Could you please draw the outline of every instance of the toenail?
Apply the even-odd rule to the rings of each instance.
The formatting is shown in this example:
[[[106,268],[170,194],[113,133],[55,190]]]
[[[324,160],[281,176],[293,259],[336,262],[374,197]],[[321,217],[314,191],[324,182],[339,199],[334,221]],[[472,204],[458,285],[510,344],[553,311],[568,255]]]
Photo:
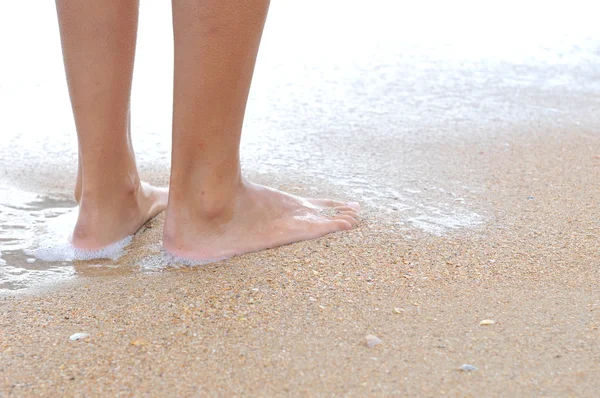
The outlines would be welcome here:
[[[361,210],[360,209],[360,204],[357,202],[348,202],[347,205],[348,206],[352,208],[357,211]]]

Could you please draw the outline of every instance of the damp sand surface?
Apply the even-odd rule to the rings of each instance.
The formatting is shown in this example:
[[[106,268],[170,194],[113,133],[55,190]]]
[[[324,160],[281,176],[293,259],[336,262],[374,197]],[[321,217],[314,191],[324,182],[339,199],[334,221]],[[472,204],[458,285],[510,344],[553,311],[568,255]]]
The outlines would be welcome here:
[[[594,396],[600,385],[599,203],[600,137],[597,24],[571,18],[570,8],[520,7],[510,33],[470,17],[455,25],[465,14],[458,5],[439,13],[453,18],[430,21],[421,9],[401,10],[405,24],[378,23],[358,36],[353,22],[366,13],[397,23],[396,14],[383,12],[393,3],[378,1],[368,11],[344,4],[349,16],[339,23],[339,35],[323,35],[336,8],[308,2],[322,11],[308,35],[297,36],[306,7],[272,5],[249,106],[242,157],[249,178],[296,194],[358,200],[365,208],[361,225],[352,231],[198,267],[179,266],[161,252],[162,214],[147,224],[116,260],[44,261],[30,254],[67,231],[76,209],[71,197],[76,163],[76,147],[50,4],[40,8],[37,27],[46,32],[23,57],[45,56],[44,72],[20,67],[0,79],[0,106],[9,110],[0,121],[0,253],[0,396],[206,395],[313,396]],[[143,178],[160,185],[168,181],[169,131],[169,61],[169,46],[157,36],[169,30],[159,6],[142,5],[141,38],[134,96],[134,141]],[[529,22],[542,10],[545,23],[533,31]],[[448,28],[435,35],[423,20]],[[39,118],[25,117],[31,107],[43,110]],[[482,33],[469,41],[474,28]]]
[[[1,345],[0,374],[3,391],[18,395],[250,395],[271,396],[284,395],[439,396],[593,396],[599,387],[598,375],[600,306],[598,234],[600,230],[595,173],[600,167],[600,158],[588,145],[600,145],[599,138],[571,136],[567,147],[542,140],[514,141],[515,149],[490,156],[482,155],[478,146],[463,148],[461,155],[485,177],[487,190],[478,200],[488,209],[489,221],[475,231],[457,232],[440,236],[416,230],[402,234],[368,216],[356,230],[203,266],[142,273],[138,270],[152,255],[152,246],[159,239],[162,217],[158,217],[136,239],[117,267],[98,267],[83,262],[73,265],[79,282],[48,293],[0,300]],[[382,342],[369,349],[366,338],[370,334]],[[68,338],[75,333],[89,333],[88,337],[74,342]],[[558,157],[571,164],[568,170],[555,163]],[[458,370],[465,364],[478,368],[469,372]]]

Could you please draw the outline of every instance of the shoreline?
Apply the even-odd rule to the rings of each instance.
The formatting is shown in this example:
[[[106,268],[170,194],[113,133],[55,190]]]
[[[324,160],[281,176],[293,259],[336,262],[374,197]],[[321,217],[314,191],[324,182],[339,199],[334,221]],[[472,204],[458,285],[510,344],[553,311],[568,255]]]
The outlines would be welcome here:
[[[598,375],[600,308],[600,254],[597,249],[600,213],[596,172],[600,170],[600,136],[565,135],[557,130],[555,139],[539,141],[526,136],[503,151],[472,146],[459,156],[464,165],[451,170],[459,174],[475,168],[486,185],[474,208],[486,215],[486,224],[437,236],[413,230],[407,236],[371,215],[355,230],[207,265],[146,274],[134,270],[160,233],[160,220],[137,238],[132,251],[121,259],[122,271],[134,271],[128,275],[83,276],[80,283],[41,295],[0,300],[2,332],[0,371],[4,392],[35,395],[178,394],[326,395],[331,393],[365,395],[590,395],[600,387]],[[365,335],[375,335],[383,341],[372,349],[366,346]],[[88,339],[72,342],[68,336],[79,331],[91,334]],[[457,369],[465,363],[478,368],[468,373]],[[494,325],[480,326],[485,319],[495,320]],[[94,268],[79,267],[80,274]]]

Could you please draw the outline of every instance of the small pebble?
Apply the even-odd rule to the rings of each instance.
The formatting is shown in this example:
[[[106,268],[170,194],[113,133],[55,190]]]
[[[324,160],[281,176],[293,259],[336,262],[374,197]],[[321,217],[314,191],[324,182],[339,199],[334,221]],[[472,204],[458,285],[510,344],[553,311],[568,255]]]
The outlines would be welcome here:
[[[369,348],[372,348],[382,343],[382,342],[383,341],[376,336],[372,335],[368,335],[364,338],[366,339],[366,343]]]
[[[402,314],[404,311],[404,309],[397,307],[393,309],[394,313],[398,314]]]
[[[462,371],[467,372],[473,371],[477,370],[477,367],[474,366],[469,364],[462,364],[459,369]]]
[[[146,340],[142,339],[136,339],[138,340],[131,341],[131,343],[130,344],[134,346],[144,346],[148,344],[148,342]]]
[[[71,341],[75,341],[84,339],[90,336],[89,335],[88,333],[74,333],[76,334],[72,334],[69,338]]]
[[[482,320],[480,323],[481,326],[487,326],[495,324],[495,322],[494,320],[486,319],[487,320]]]

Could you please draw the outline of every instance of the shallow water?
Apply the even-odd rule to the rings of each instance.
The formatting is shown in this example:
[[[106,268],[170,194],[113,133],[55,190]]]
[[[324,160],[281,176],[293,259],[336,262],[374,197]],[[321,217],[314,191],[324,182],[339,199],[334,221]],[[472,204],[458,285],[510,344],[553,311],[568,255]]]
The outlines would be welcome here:
[[[439,152],[446,142],[484,142],[524,125],[573,124],[596,118],[600,97],[600,30],[588,1],[560,4],[504,2],[486,6],[476,2],[424,2],[408,7],[393,1],[376,1],[365,4],[336,1],[314,2],[273,2],[263,41],[245,121],[242,153],[245,170],[257,179],[311,196],[334,193],[339,197],[361,201],[367,216],[406,234],[415,229],[438,235],[482,226],[488,216],[476,199],[485,189],[475,171],[467,178],[449,178]],[[70,262],[36,260],[25,252],[53,243],[66,244],[66,235],[76,210],[70,198],[76,165],[76,142],[63,69],[53,3],[38,4],[33,11],[24,2],[5,2],[0,5],[0,37],[18,39],[2,41],[0,79],[0,290],[21,290],[71,278],[76,274]],[[164,184],[168,178],[170,151],[172,48],[168,3],[143,2],[133,96],[134,144],[143,176],[155,183]],[[166,262],[156,257],[139,269],[154,270]]]
[[[55,282],[67,279],[73,275],[73,271],[67,262],[46,262],[38,260],[33,254],[27,254],[26,251],[32,247],[39,236],[45,236],[49,241],[54,235],[49,227],[54,220],[62,216],[68,215],[73,205],[72,201],[48,197],[0,188],[0,289],[17,290],[37,285]]]

